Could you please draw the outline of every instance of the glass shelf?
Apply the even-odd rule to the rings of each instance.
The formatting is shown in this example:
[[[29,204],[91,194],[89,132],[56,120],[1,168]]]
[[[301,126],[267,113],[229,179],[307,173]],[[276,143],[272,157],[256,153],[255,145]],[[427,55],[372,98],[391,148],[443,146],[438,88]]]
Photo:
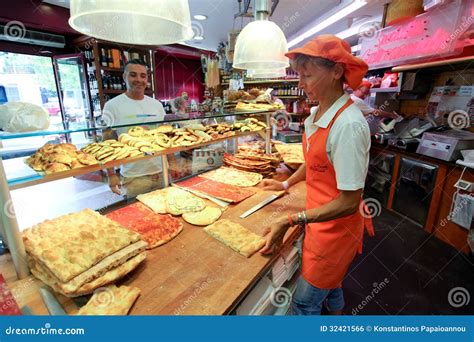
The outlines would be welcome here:
[[[10,159],[3,161],[8,183],[10,190],[13,190],[66,178],[78,176],[102,170],[110,169],[115,167],[165,155],[173,154],[179,152],[198,148],[233,139],[261,133],[266,131],[266,129],[260,129],[262,130],[237,133],[234,135],[228,136],[189,146],[169,148],[164,150],[145,154],[144,156],[114,160],[109,162],[86,166],[80,168],[49,174],[39,173],[30,168],[25,162],[26,157]]]
[[[153,125],[186,121],[217,118],[223,118],[231,116],[250,115],[272,113],[268,111],[253,111],[249,112],[228,112],[220,114],[211,114],[193,115],[191,112],[190,118],[185,119],[181,118],[172,118],[159,121],[141,122],[120,125],[88,127],[86,122],[79,124],[69,124],[69,128],[65,128],[63,124],[51,125],[48,130],[19,133],[12,133],[0,132],[0,140],[16,139],[21,138],[68,134],[82,132],[91,132],[99,130],[122,128],[146,125]]]

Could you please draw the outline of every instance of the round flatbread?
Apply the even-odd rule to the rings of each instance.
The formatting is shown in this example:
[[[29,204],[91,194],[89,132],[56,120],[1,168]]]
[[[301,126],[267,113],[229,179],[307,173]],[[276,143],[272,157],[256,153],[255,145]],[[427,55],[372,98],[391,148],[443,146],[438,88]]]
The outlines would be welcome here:
[[[221,209],[215,207],[211,207],[207,206],[202,211],[196,212],[192,212],[184,213],[182,216],[185,221],[193,225],[201,226],[205,226],[209,225],[213,223],[219,219],[222,213]]]

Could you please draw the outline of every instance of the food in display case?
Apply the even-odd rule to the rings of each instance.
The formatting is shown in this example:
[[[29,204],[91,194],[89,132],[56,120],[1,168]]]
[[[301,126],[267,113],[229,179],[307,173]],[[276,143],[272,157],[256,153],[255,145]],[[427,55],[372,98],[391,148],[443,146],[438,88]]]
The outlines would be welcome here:
[[[149,193],[139,195],[135,198],[157,213],[162,214],[171,214],[175,216],[181,215],[187,212],[197,212],[203,210],[206,205],[202,199],[186,191],[175,187],[170,187],[162,189],[156,190]]]
[[[225,219],[216,222],[204,228],[204,231],[214,238],[246,257],[249,257],[265,245],[265,239],[262,237],[250,231],[241,225]]]
[[[302,145],[301,143],[291,144],[285,144],[281,143],[283,144],[275,144],[275,147],[280,154],[283,160],[286,164],[303,164],[304,162],[304,158],[303,154]]]
[[[256,193],[255,190],[248,188],[244,188],[216,181],[199,176],[196,176],[174,184],[176,186],[184,189],[188,189],[194,193],[207,195],[227,202],[234,203],[240,202]]]
[[[61,216],[52,220],[45,221],[25,230],[22,235],[31,270],[35,276],[58,292],[70,297],[91,293],[94,289],[103,286],[116,280],[133,270],[146,257],[145,250],[147,244],[141,240],[140,235],[90,209],[86,209],[79,212]]]
[[[87,304],[80,308],[77,315],[127,315],[129,311],[140,294],[140,289],[136,287],[123,286],[117,287],[114,285],[110,285],[94,293],[87,303]]]
[[[83,167],[89,165],[93,165],[98,163],[95,157],[83,151],[80,151],[76,149],[75,145],[67,143],[55,144],[47,143],[37,151],[37,152],[26,159],[26,163],[33,169],[38,172],[43,172],[47,174]]]
[[[224,164],[229,167],[244,171],[258,173],[265,177],[271,176],[275,171],[277,166],[271,163],[273,162],[269,160],[255,160],[255,158],[246,158],[245,154],[237,154],[233,156],[225,152],[223,159]]]
[[[279,103],[268,104],[266,103],[252,103],[238,102],[236,105],[234,110],[237,112],[242,112],[263,111],[274,111],[282,109],[285,109],[285,106]]]
[[[251,187],[257,185],[264,177],[260,174],[252,172],[242,171],[236,169],[225,167],[220,167],[220,168],[201,174],[200,177],[210,179],[219,182],[237,186],[242,187]]]
[[[204,209],[198,212],[192,212],[184,213],[182,216],[185,221],[193,225],[202,226],[206,226],[211,224],[218,220],[222,214],[222,210],[216,207],[206,206]]]
[[[177,219],[169,215],[162,215],[156,213],[140,202],[138,202],[114,211],[105,216],[110,219],[139,234],[143,241],[147,242],[147,249],[151,249],[162,245],[170,241],[178,235],[183,230],[183,224]]]

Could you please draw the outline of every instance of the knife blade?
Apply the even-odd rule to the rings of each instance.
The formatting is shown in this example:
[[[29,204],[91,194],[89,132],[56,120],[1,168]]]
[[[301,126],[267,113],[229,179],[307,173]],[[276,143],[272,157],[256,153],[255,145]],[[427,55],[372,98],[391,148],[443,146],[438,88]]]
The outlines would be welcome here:
[[[273,194],[265,199],[264,200],[245,212],[241,215],[240,216],[241,219],[245,218],[249,216],[275,200],[280,197],[284,195],[285,191],[280,191]]]
[[[61,305],[56,298],[47,287],[42,287],[39,289],[42,298],[45,304],[50,315],[66,315],[66,313]]]

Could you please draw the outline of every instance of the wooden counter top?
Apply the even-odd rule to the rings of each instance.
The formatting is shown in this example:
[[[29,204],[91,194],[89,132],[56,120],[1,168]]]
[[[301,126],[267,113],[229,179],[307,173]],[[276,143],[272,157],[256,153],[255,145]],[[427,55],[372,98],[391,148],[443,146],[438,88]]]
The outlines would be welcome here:
[[[249,258],[242,256],[206,234],[202,227],[192,226],[184,221],[184,229],[175,239],[164,245],[148,251],[146,260],[135,270],[116,284],[140,287],[141,294],[129,314],[138,315],[220,315],[230,313],[251,288],[270,267],[276,256],[262,256],[258,252]],[[257,193],[253,196],[236,205],[230,205],[224,212],[221,218],[229,219],[240,224],[258,234],[263,234],[264,230],[277,217],[302,210],[305,206],[306,188],[304,183],[300,183],[290,189],[289,193],[244,219],[238,218],[241,214],[269,196],[272,192],[256,187]],[[27,304],[35,314],[48,314],[37,289],[42,283],[31,277],[9,284],[20,307]],[[73,300],[57,295],[69,315],[75,313],[77,308]],[[291,244],[301,233],[295,229],[290,229],[285,237],[285,244]],[[287,173],[280,173],[277,178],[283,179],[288,177]]]

